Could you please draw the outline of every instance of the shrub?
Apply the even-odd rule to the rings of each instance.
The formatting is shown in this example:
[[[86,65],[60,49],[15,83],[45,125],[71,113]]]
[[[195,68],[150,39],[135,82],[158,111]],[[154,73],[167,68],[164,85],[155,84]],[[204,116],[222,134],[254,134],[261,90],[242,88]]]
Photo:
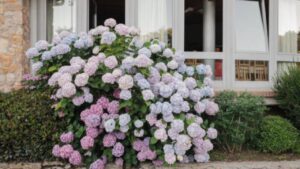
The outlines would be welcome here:
[[[58,135],[61,131],[60,129],[63,125],[63,122],[57,121],[50,106],[51,106],[52,102],[49,98],[49,92],[32,91],[24,90],[20,90],[5,94],[1,93],[0,96],[0,134],[1,132],[0,141],[0,161],[34,161],[51,159],[51,150],[54,143],[57,139]]]
[[[264,152],[279,153],[285,152],[292,149],[295,145],[297,141],[298,136],[298,132],[296,128],[287,120],[279,116],[266,116],[263,120],[259,128],[259,134],[257,140],[257,145],[260,150]]]
[[[294,67],[290,67],[289,69],[276,77],[274,86],[274,90],[276,93],[276,98],[278,102],[279,106],[287,112],[287,116],[292,123],[299,129],[300,129],[300,68]]]
[[[215,126],[219,131],[219,135],[216,141],[218,146],[230,152],[240,151],[247,143],[251,143],[254,139],[257,132],[257,127],[260,123],[263,117],[263,114],[266,109],[263,99],[261,97],[253,96],[248,93],[243,93],[239,95],[232,91],[224,91],[217,96],[215,100],[219,106],[220,110],[215,121]]]
[[[52,151],[54,156],[69,161],[73,166],[83,164],[91,168],[104,168],[107,162],[114,162],[121,166],[136,166],[141,162],[150,161],[157,165],[168,164],[173,164],[177,161],[192,162],[207,162],[209,158],[209,153],[213,148],[211,140],[217,138],[217,132],[207,119],[202,119],[203,115],[214,116],[218,111],[218,105],[211,99],[214,94],[211,80],[212,72],[211,67],[202,64],[195,67],[184,65],[185,58],[183,54],[170,48],[166,44],[155,39],[143,43],[137,35],[139,31],[135,28],[120,24],[116,25],[115,19],[107,19],[103,25],[91,30],[87,33],[74,34],[66,32],[62,32],[53,39],[60,40],[50,44],[45,41],[40,41],[32,48],[27,51],[27,57],[32,59],[34,72],[43,77],[49,77],[48,85],[52,87],[54,96],[57,100],[55,112],[64,112],[68,125],[65,132],[60,136],[60,142],[54,146]],[[194,160],[189,160],[186,156],[194,156]],[[91,156],[86,156],[87,152]]]

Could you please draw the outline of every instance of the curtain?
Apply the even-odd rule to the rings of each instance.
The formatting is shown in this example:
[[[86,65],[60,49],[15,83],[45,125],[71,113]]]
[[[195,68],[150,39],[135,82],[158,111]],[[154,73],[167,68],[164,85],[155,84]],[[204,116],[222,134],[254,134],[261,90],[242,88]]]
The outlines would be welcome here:
[[[154,38],[158,39],[167,43],[169,42],[168,37],[168,33],[170,34],[172,30],[172,0],[137,0],[138,6],[138,23],[137,27],[140,28],[141,32],[141,38],[144,40],[154,39]]]
[[[278,25],[279,33],[279,50],[280,52],[293,53],[297,53],[298,51],[297,41],[298,39],[298,32],[300,24],[299,23],[297,15],[299,16],[300,12],[296,10],[299,9],[300,10],[298,7],[300,7],[300,3],[299,0],[279,0],[279,27]]]

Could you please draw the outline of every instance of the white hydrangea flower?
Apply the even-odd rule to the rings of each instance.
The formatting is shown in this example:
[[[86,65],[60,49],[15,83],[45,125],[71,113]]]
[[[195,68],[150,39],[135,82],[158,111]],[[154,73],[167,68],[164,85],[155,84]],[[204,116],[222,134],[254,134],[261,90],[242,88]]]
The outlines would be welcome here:
[[[134,126],[137,128],[139,128],[143,127],[144,123],[142,120],[135,120],[134,122]]]
[[[106,121],[105,120],[104,127],[106,132],[112,132],[115,128],[116,123],[114,119],[110,119]]]
[[[126,113],[127,114],[123,114],[119,116],[119,124],[120,126],[124,126],[128,125],[128,124],[131,120],[131,119],[130,115]]]

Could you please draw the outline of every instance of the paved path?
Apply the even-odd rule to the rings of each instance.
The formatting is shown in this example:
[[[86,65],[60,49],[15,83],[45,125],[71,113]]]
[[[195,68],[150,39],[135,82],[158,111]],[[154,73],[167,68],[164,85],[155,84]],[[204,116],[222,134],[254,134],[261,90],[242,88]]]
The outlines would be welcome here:
[[[300,160],[296,160],[298,161],[275,161],[243,162],[215,162],[203,164],[180,164],[170,167],[162,167],[156,168],[152,165],[148,164],[143,164],[139,167],[137,168],[142,169],[300,169]],[[70,165],[64,165],[63,163],[57,162],[45,162],[43,163],[8,163],[10,164],[4,163],[0,163],[0,169],[71,169]],[[114,165],[109,165],[105,168],[108,169],[117,169],[119,168]],[[76,168],[79,169],[85,169],[83,168]]]

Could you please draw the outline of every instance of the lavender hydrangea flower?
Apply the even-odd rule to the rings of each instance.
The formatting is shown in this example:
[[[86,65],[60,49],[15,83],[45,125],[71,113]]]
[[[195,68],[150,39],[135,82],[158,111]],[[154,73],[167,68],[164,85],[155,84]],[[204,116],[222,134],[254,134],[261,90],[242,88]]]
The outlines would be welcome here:
[[[172,129],[177,132],[179,133],[183,131],[184,129],[184,122],[181,120],[177,119],[173,121],[172,121],[171,125],[171,129]]]
[[[154,136],[156,139],[161,141],[164,142],[166,141],[168,137],[165,129],[164,128],[160,128],[158,129],[154,132]]]
[[[30,59],[37,56],[40,55],[40,54],[37,48],[29,48],[26,52],[27,59],[28,58]]]
[[[54,55],[62,55],[67,53],[71,51],[71,49],[68,45],[64,44],[57,44],[59,45],[55,46],[50,50],[52,51],[56,54]]]
[[[135,65],[140,68],[145,68],[151,66],[153,64],[153,60],[150,59],[150,58],[143,54],[138,55],[135,59]]]
[[[121,90],[120,95],[120,99],[126,100],[130,100],[132,97],[131,91],[127,90]]]
[[[187,131],[188,135],[192,137],[193,138],[197,137],[201,137],[201,138],[205,136],[205,130],[201,128],[199,124],[193,123],[191,124],[187,127]]]
[[[110,45],[115,41],[117,37],[116,37],[115,33],[111,32],[107,32],[109,31],[105,32],[102,34],[101,43],[101,44],[105,44]]]
[[[161,113],[165,116],[172,114],[173,109],[171,104],[168,102],[163,102],[161,111],[163,112]]]
[[[141,79],[137,81],[137,85],[143,90],[145,89],[149,89],[150,87],[150,83],[145,79]]]
[[[106,19],[104,22],[104,25],[112,28],[113,27],[117,24],[116,20],[112,18],[108,18],[110,19]]]
[[[32,66],[32,71],[35,75],[43,66],[43,62],[35,62],[37,63],[33,63]]]
[[[119,81],[118,79],[119,88],[125,90],[127,90],[132,88],[134,84],[132,76],[128,75],[123,75],[125,76],[120,77]]]
[[[194,106],[194,110],[199,114],[203,113],[205,111],[206,107],[206,105],[205,104],[201,102],[197,102]]]
[[[125,149],[123,145],[119,142],[115,144],[112,150],[112,155],[116,157],[121,157],[124,153],[124,149]]]
[[[160,63],[155,64],[155,68],[158,68],[156,69],[160,70],[164,72],[167,72],[167,68],[168,69],[165,63],[162,62],[158,62]]]
[[[126,113],[127,114],[123,114],[119,116],[119,125],[122,126],[126,126],[131,120],[131,119],[130,115]]]
[[[161,52],[161,50],[162,50],[160,45],[156,44],[152,44],[150,47],[151,52],[155,54],[156,53]]]
[[[142,91],[143,99],[146,101],[153,100],[154,99],[154,95],[152,91],[148,89],[149,90],[144,90]]]
[[[76,88],[74,84],[69,82],[65,84],[64,84],[61,89],[62,95],[64,97],[69,98],[76,94]]]
[[[151,57],[151,52],[148,48],[144,47],[144,48],[139,49],[138,53],[139,55],[143,54],[147,56],[147,57]]]
[[[197,83],[195,79],[191,77],[189,77],[184,80],[184,81],[186,85],[187,88],[191,90],[195,88],[197,85]]]
[[[35,48],[39,51],[43,50],[47,50],[49,45],[47,41],[43,40],[41,40],[35,43]]]
[[[165,49],[163,52],[163,56],[167,57],[165,58],[170,58],[174,56],[172,55],[174,55],[172,50],[169,48]]]
[[[174,105],[178,105],[182,104],[183,100],[183,97],[178,93],[173,94],[170,98],[170,102]]]
[[[82,73],[77,75],[76,76],[74,82],[76,86],[81,87],[85,86],[88,82],[89,76],[87,73]]]
[[[104,62],[105,66],[109,68],[110,69],[111,69],[115,68],[118,64],[118,62],[115,56],[110,56],[108,57],[104,60]]]
[[[173,91],[173,90],[170,86],[166,85],[162,84],[164,85],[161,85],[159,91],[161,96],[165,97],[163,98],[168,98],[172,95]]]
[[[218,134],[217,130],[214,128],[210,128],[207,130],[207,134],[208,138],[212,139],[216,139]]]

